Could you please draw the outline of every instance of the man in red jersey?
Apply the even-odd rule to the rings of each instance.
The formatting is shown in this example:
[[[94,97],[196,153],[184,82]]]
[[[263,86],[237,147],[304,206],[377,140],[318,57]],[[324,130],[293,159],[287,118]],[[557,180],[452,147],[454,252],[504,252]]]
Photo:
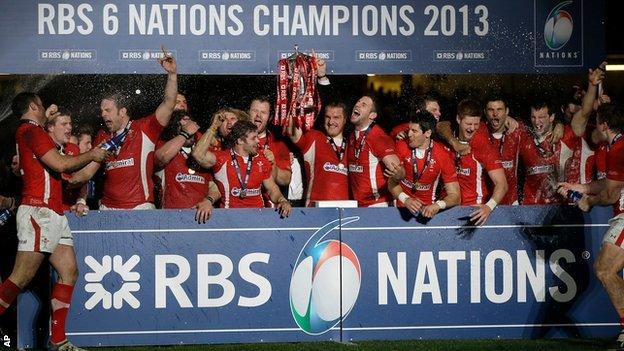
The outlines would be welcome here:
[[[177,67],[175,59],[163,49],[164,57],[159,62],[168,75],[164,99],[152,115],[136,120],[130,120],[125,98],[119,94],[110,94],[104,97],[101,102],[101,114],[108,131],[101,130],[96,138],[96,145],[113,137],[125,135],[120,146],[105,162],[103,193],[100,209],[154,209],[153,158],[153,153],[160,134],[169,121],[174,108],[177,94]],[[92,163],[72,177],[71,182],[76,183],[85,182],[93,176],[99,168],[99,164]]]
[[[270,161],[273,166],[272,174],[276,183],[280,186],[288,186],[292,175],[290,153],[285,143],[279,139],[267,129],[270,113],[271,105],[267,98],[263,97],[259,97],[252,100],[249,110],[249,115],[251,120],[257,127],[260,149],[264,156]]]
[[[395,151],[393,141],[374,121],[378,115],[374,100],[369,96],[363,96],[358,100],[353,109],[350,120],[356,130],[350,135],[347,146],[347,155],[350,189],[354,199],[358,201],[358,207],[383,206],[388,206],[392,198],[387,188],[387,177],[391,176],[399,180],[405,177],[405,172]]]
[[[478,103],[473,100],[464,100],[459,103],[457,110],[457,121],[459,125],[459,131],[457,139],[462,143],[469,145],[471,152],[465,156],[455,152],[455,160],[460,188],[462,205],[476,205],[476,210],[471,213],[471,220],[477,225],[484,225],[491,213],[508,191],[508,186],[498,151],[484,138],[475,138],[477,131],[480,127],[481,109]],[[488,177],[493,185],[493,189],[489,188]]]
[[[324,132],[312,129],[304,133],[301,128],[297,128],[291,120],[289,132],[291,140],[301,152],[303,156],[305,171],[307,182],[306,206],[312,206],[316,201],[339,200],[349,200],[349,193],[346,154],[346,139],[343,134],[346,123],[346,106],[341,103],[333,103],[325,106],[324,113]]]
[[[426,96],[416,99],[414,106],[410,106],[413,111],[427,111],[435,118],[436,122],[440,120],[441,115],[441,111],[440,106],[438,100],[434,97],[430,95],[426,95]],[[407,136],[409,128],[409,120],[408,122],[402,123],[398,125],[393,128],[390,134],[394,139],[402,140],[407,139]]]
[[[74,156],[81,153],[79,146],[70,142],[72,127],[71,113],[67,110],[62,108],[59,111],[59,115],[47,122],[45,127],[48,133],[56,145],[60,153],[66,155]],[[63,174],[63,211],[71,211],[75,213],[79,216],[86,215],[89,210],[86,203],[86,184],[78,188],[71,188],[66,180],[71,178],[71,174]]]
[[[163,169],[163,195],[162,208],[197,208],[195,220],[203,224],[210,217],[215,201],[219,200],[220,194],[216,186],[212,180],[212,176],[209,171],[200,167],[191,155],[192,148],[195,143],[199,127],[186,110],[177,110],[173,113],[170,121],[158,143],[154,158],[155,169]]]
[[[432,218],[441,210],[460,204],[460,189],[454,164],[453,156],[445,146],[431,138],[437,122],[431,114],[426,112],[417,112],[410,120],[407,143],[399,140],[396,144],[397,153],[406,171],[406,177],[399,182],[389,177],[388,186],[399,207],[405,207],[414,214],[420,212],[424,217]],[[446,192],[444,199],[436,200],[436,189],[441,177],[444,184]]]
[[[67,339],[65,333],[65,321],[71,301],[71,297],[77,277],[77,269],[72,237],[67,220],[62,211],[62,186],[61,173],[72,172],[91,162],[102,162],[108,154],[102,148],[96,148],[86,153],[75,156],[63,155],[59,153],[53,140],[45,131],[43,127],[48,120],[58,117],[57,107],[53,104],[46,110],[43,106],[40,98],[35,93],[20,93],[12,101],[12,112],[21,118],[16,133],[16,141],[23,181],[22,200],[16,215],[19,244],[15,264],[9,278],[0,285],[0,314],[3,314],[24,287],[31,281],[44,259],[47,258],[58,274],[58,281],[53,287],[51,296],[52,322],[49,350],[82,350],[73,346]]]
[[[518,205],[518,193],[517,189],[518,185],[518,167],[519,151],[521,135],[520,128],[511,131],[507,123],[509,116],[509,109],[506,102],[502,97],[496,96],[490,96],[486,102],[485,113],[487,123],[479,128],[476,134],[482,134],[498,152],[501,158],[501,164],[504,170],[508,186],[508,191],[499,204],[502,205]]]
[[[259,152],[259,140],[256,124],[246,121],[240,121],[234,124],[227,140],[227,150],[212,152],[207,149],[214,133],[206,133],[207,137],[202,137],[195,148],[192,154],[201,166],[205,168],[212,168],[214,177],[222,196],[221,208],[260,208],[265,206],[262,196],[264,190],[272,202],[276,204],[276,208],[282,216],[286,217],[290,214],[291,206],[288,200],[283,196],[273,178],[272,173],[273,166],[269,160]]]
[[[614,218],[609,221],[609,227],[603,239],[603,243],[594,267],[597,276],[605,288],[614,307],[620,318],[620,325],[622,329],[617,339],[617,350],[624,350],[624,281],[620,275],[624,267],[624,140],[623,136],[624,130],[624,109],[621,105],[605,104],[598,109],[597,118],[597,128],[608,142],[607,151],[606,179],[592,181],[588,184],[581,184],[559,183],[559,191],[562,196],[567,196],[569,190],[581,192],[583,196],[578,202],[578,207],[587,212],[595,205],[613,205],[614,213]]]

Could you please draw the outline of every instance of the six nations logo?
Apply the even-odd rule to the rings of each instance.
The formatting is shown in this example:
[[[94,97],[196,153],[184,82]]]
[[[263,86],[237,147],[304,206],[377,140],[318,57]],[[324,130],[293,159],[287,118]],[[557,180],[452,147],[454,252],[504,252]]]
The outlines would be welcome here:
[[[359,220],[359,217],[348,217],[330,222],[315,232],[307,241],[296,260],[290,284],[289,293],[291,311],[296,324],[306,333],[312,335],[323,334],[331,329],[347,316],[354,306],[359,293],[362,275],[359,261],[354,251],[346,244],[334,239],[324,240],[329,234],[340,227]],[[342,292],[340,282],[342,278]]]

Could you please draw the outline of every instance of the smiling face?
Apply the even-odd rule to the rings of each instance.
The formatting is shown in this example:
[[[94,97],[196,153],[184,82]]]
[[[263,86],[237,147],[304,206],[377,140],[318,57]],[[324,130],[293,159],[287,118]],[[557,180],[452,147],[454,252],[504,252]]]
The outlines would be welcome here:
[[[505,126],[505,124],[509,111],[504,102],[500,100],[493,101],[489,101],[486,106],[486,117],[491,128],[492,132],[502,132]]]
[[[368,96],[364,96],[358,100],[354,106],[350,120],[356,127],[366,127],[372,121],[376,118],[377,114],[374,110],[375,109],[373,100]]]
[[[475,116],[468,115],[461,117],[458,116],[457,121],[459,125],[459,133],[460,139],[466,141],[470,141],[478,129],[480,125],[480,116]]]
[[[67,115],[63,115],[56,117],[53,124],[50,124],[47,129],[48,129],[48,133],[57,144],[62,145],[69,143],[71,135],[72,127],[71,117]]]
[[[259,146],[259,141],[258,132],[252,131],[245,135],[245,137],[238,139],[238,143],[243,156],[250,155],[257,155]]]
[[[124,125],[128,120],[127,112],[126,108],[118,109],[114,101],[109,99],[103,99],[101,102],[101,115],[105,125],[109,132],[113,133],[118,131],[124,127]]]
[[[253,100],[250,107],[249,111],[249,115],[252,123],[256,125],[258,129],[258,133],[261,134],[265,132],[267,124],[269,119],[270,109],[270,105],[268,101]]]
[[[237,115],[231,112],[224,112],[223,114],[225,118],[223,122],[219,127],[219,134],[223,137],[225,137],[230,134],[231,130],[233,126],[238,120]]]
[[[342,107],[329,106],[325,110],[325,114],[324,127],[328,136],[332,137],[332,138],[342,134],[346,123],[346,119],[345,112]]]
[[[175,105],[174,109],[177,110],[188,110],[187,100],[186,97],[182,94],[178,93],[176,97]]]
[[[544,136],[549,133],[552,129],[552,125],[554,120],[554,114],[549,114],[549,109],[546,107],[536,109],[532,107],[531,110],[531,121],[533,129],[538,136]]]

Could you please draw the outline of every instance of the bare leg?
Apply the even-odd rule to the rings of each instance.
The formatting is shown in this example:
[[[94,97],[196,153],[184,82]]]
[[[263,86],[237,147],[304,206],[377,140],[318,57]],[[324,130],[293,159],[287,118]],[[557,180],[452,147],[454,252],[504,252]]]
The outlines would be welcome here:
[[[25,288],[35,275],[44,259],[45,255],[39,252],[23,251],[18,251],[16,257],[14,268],[9,278],[17,286],[22,289]]]

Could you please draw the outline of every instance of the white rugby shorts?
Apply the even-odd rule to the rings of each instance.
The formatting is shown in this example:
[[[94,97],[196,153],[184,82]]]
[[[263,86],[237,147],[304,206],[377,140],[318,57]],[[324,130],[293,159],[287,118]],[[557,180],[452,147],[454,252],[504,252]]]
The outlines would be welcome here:
[[[18,237],[18,251],[27,251],[53,253],[58,244],[73,246],[73,237],[70,230],[66,216],[60,215],[51,209],[44,207],[25,205],[19,205],[16,217]]]
[[[617,216],[609,220],[609,228],[605,234],[603,238],[603,242],[608,242],[620,247],[624,249],[624,213],[622,213]]]

